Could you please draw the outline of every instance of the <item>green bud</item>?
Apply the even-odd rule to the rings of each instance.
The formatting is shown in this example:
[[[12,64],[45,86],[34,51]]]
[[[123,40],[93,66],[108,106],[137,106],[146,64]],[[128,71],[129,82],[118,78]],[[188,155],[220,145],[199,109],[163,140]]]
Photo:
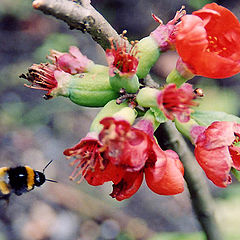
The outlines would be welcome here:
[[[141,89],[140,89],[136,97],[136,100],[139,105],[143,107],[154,107],[158,106],[157,103],[157,95],[159,92],[159,90],[154,88],[146,87]]]
[[[116,76],[109,77],[110,84],[112,88],[113,89],[117,92],[119,92],[121,88],[123,88],[125,89],[127,93],[136,93],[138,90],[140,86],[137,75],[134,75],[131,77],[127,75],[120,76],[119,74],[114,75]]]
[[[95,73],[99,73],[99,72],[103,73],[108,74],[109,70],[109,67],[103,65],[97,64],[92,64],[88,67],[87,71],[88,69],[88,72]]]
[[[100,132],[102,128],[102,126],[99,122],[104,118],[107,117],[111,117],[113,116],[118,118],[122,118],[129,121],[131,123],[135,120],[136,114],[135,110],[132,109],[128,107],[127,103],[117,104],[115,100],[111,100],[113,101],[109,101],[101,110],[97,115],[93,121],[90,128],[90,131]]]
[[[119,111],[114,114],[113,117],[120,119],[126,120],[127,121],[132,125],[134,122],[136,118],[137,114],[136,110],[132,109],[134,108],[129,107],[125,107],[123,108]]]
[[[57,81],[58,83],[58,87],[52,91],[51,95],[68,97],[71,101],[77,104],[82,106],[93,107],[101,107],[111,100],[117,98],[118,94],[114,91],[112,89],[109,83],[108,71],[104,71],[102,72],[91,72],[73,75],[68,74],[61,72],[60,76],[56,76]]]
[[[158,59],[160,55],[160,51],[157,42],[150,36],[149,36],[140,40],[135,46],[136,49],[137,47],[137,52],[138,52],[136,56],[138,57],[139,61],[137,71],[137,75],[139,78],[140,79],[145,78],[154,64],[155,64]]]
[[[154,112],[153,113],[152,109],[149,109],[145,114],[142,119],[147,119],[145,120],[151,121],[151,122],[153,125],[154,131],[159,127],[160,123],[156,118]]]
[[[191,118],[188,122],[185,122],[185,123],[178,121],[176,118],[174,119],[175,125],[178,131],[190,140],[191,140],[191,137],[190,132],[193,126],[199,125]]]
[[[189,79],[187,79],[180,74],[175,68],[174,71],[173,69],[171,73],[170,71],[170,73],[167,77],[166,82],[169,83],[175,83],[177,87],[179,87],[188,80]]]

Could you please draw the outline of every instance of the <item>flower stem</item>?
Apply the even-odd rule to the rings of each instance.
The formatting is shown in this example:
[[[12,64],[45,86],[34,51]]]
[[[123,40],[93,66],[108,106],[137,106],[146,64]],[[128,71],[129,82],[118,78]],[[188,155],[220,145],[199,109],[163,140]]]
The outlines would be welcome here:
[[[177,130],[172,122],[166,122],[168,123],[161,124],[159,128],[156,133],[158,139],[158,143],[160,144],[163,149],[171,149],[177,152],[184,166],[185,172],[184,177],[188,187],[191,198],[193,208],[202,228],[205,233],[208,240],[221,240],[223,239],[214,215],[213,206],[213,200],[210,193],[206,182],[200,169],[197,164],[191,151],[182,136]],[[157,135],[158,131],[160,135]]]

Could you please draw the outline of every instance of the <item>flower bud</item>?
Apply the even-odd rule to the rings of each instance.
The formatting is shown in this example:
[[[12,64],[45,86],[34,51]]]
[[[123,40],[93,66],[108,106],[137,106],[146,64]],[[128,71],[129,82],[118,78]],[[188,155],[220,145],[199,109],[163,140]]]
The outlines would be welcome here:
[[[182,60],[180,57],[177,62],[176,67],[167,77],[166,82],[168,83],[172,83],[176,84],[177,87],[180,87],[182,84],[191,79],[195,76],[186,65]]]
[[[149,36],[140,40],[135,46],[138,50],[137,56],[139,60],[139,62],[137,70],[137,75],[139,78],[140,79],[145,78],[154,64],[155,64],[158,59],[160,55],[159,47],[158,46],[155,40],[150,36]]]
[[[90,128],[90,131],[100,132],[102,129],[102,124],[100,124],[100,121],[105,118],[108,117],[113,117],[117,119],[123,119],[127,121],[131,124],[133,123],[136,117],[136,111],[128,106],[126,102],[119,104],[116,103],[116,100],[111,100],[105,105],[97,115],[93,121]]]
[[[137,52],[138,50],[137,56],[139,59],[139,63],[137,71],[137,74],[140,79],[146,77],[153,65],[155,64],[159,57],[161,53],[171,49],[174,49],[175,39],[175,30],[177,21],[184,15],[185,15],[185,12],[182,7],[181,10],[177,12],[174,18],[165,25],[163,23],[160,19],[153,14],[152,15],[155,21],[159,23],[160,24],[149,36],[142,39],[136,44]]]
[[[47,99],[58,96],[62,96],[67,97],[73,102],[79,105],[90,107],[100,107],[104,106],[107,102],[118,97],[117,93],[113,91],[109,83],[108,72],[104,71],[92,72],[72,75],[63,71],[59,69],[54,65],[50,64],[41,64],[39,65],[35,64],[29,68],[29,72],[25,75],[20,75],[32,83],[28,87],[47,91],[47,94],[45,96]]]
[[[157,101],[157,96],[160,91],[160,90],[154,88],[146,87],[141,89],[140,89],[136,97],[136,100],[139,105],[143,107],[154,107],[158,106]]]

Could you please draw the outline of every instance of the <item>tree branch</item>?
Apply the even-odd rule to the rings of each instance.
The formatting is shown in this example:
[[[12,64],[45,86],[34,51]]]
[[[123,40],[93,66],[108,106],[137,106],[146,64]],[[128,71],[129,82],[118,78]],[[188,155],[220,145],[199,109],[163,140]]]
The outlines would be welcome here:
[[[203,229],[206,234],[208,240],[220,240],[222,239],[215,219],[212,207],[212,199],[205,181],[197,165],[193,155],[187,146],[183,138],[173,125],[172,123],[167,123],[165,124],[161,124],[159,129],[162,141],[162,145],[174,150],[178,153],[185,168],[185,179],[187,183],[191,197],[194,210]],[[35,0],[33,3],[33,7],[44,12],[64,21],[69,25],[71,29],[75,28],[84,32],[88,32],[97,43],[101,45],[103,49],[109,48],[109,38],[111,37],[116,42],[121,42],[122,39],[107,21],[103,17],[103,16],[92,7],[89,0],[78,0],[74,1],[62,0]]]
[[[62,0],[35,0],[32,5],[35,9],[40,10],[46,14],[51,15],[66,22],[70,27],[72,29],[78,29],[85,33],[88,32],[92,37],[94,41],[101,45],[103,49],[110,48],[109,37],[113,38],[114,42],[119,42],[123,40],[106,20],[99,12],[95,10],[95,8],[91,5],[89,0],[74,1]]]
[[[215,219],[214,212],[213,201],[208,188],[207,184],[201,171],[199,167],[196,162],[195,158],[193,154],[187,145],[181,134],[178,132],[173,123],[169,121],[169,122],[160,125],[158,131],[160,138],[158,138],[159,143],[163,148],[167,149],[171,149],[177,152],[184,166],[184,177],[188,187],[191,197],[193,208],[202,227],[206,235],[208,240],[221,240],[222,238]]]

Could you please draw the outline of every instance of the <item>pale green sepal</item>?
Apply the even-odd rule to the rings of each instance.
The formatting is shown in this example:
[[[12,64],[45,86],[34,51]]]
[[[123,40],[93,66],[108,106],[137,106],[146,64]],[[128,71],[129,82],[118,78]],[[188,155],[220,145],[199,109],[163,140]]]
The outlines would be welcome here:
[[[149,109],[145,114],[143,117],[143,119],[145,119],[151,121],[151,122],[153,125],[154,131],[159,127],[160,123],[158,120],[159,120],[159,117],[157,121],[155,114],[157,114],[153,112],[153,109]]]
[[[104,118],[107,117],[111,117],[116,113],[120,111],[122,109],[128,106],[129,105],[125,102],[121,104],[116,104],[116,100],[112,100],[108,102],[100,111],[92,122],[90,129],[90,131],[100,132],[102,128],[102,126],[99,122]]]
[[[236,178],[239,183],[240,181],[240,172],[234,168],[231,168],[231,172],[235,178]]]
[[[176,84],[177,87],[179,87],[188,80],[192,78],[184,78],[175,68],[174,71],[173,69],[167,77],[166,82],[168,83],[172,83]]]
[[[112,89],[109,83],[109,81],[108,72],[100,72],[96,73],[88,72],[89,73],[84,73],[72,76],[69,86],[69,97],[71,101],[82,106],[93,107],[102,107],[109,101],[118,97],[118,94],[114,91]]]
[[[176,127],[179,132],[190,140],[191,140],[191,137],[190,132],[193,126],[199,125],[192,119],[191,118],[188,122],[184,123],[179,121],[175,118],[174,120],[175,124]]]
[[[139,78],[140,79],[145,78],[154,64],[155,64],[158,59],[160,55],[160,51],[158,46],[155,40],[150,36],[149,36],[142,39],[135,45],[135,49],[134,50],[136,49],[137,53],[136,57],[137,57],[139,61],[137,71],[137,75]]]
[[[157,107],[157,95],[160,91],[158,89],[147,87],[143,87],[145,88],[140,89],[136,97],[136,100],[139,105],[143,107]]]
[[[191,112],[191,118],[195,120],[198,124],[204,126],[208,126],[212,123],[216,121],[222,121],[235,122],[240,124],[240,118],[234,115],[225,113],[225,112],[207,111],[199,111],[195,110],[192,114]]]
[[[110,84],[113,90],[116,90],[114,91],[119,92],[121,88],[123,88],[125,89],[127,93],[136,93],[138,90],[140,86],[137,75],[133,75],[131,78],[127,76],[121,76],[118,74],[114,75],[116,76],[110,77],[109,78]]]
[[[131,124],[131,125],[133,124],[135,120],[137,115],[137,111],[129,107],[125,107],[120,110],[121,111],[116,112],[113,116],[114,118],[119,119],[125,120]]]
[[[157,107],[151,107],[150,109],[153,113],[155,117],[156,121],[160,122],[158,123],[163,123],[167,121],[168,120],[162,111]]]
[[[54,74],[54,76],[57,81],[57,87],[52,90],[50,94],[53,97],[60,96],[69,97],[69,86],[71,82],[72,78],[72,75],[68,73],[61,71],[55,71]]]
[[[109,67],[103,65],[97,64],[90,64],[88,67],[87,71],[91,73],[97,73],[102,72],[100,73],[108,74],[109,70]]]

